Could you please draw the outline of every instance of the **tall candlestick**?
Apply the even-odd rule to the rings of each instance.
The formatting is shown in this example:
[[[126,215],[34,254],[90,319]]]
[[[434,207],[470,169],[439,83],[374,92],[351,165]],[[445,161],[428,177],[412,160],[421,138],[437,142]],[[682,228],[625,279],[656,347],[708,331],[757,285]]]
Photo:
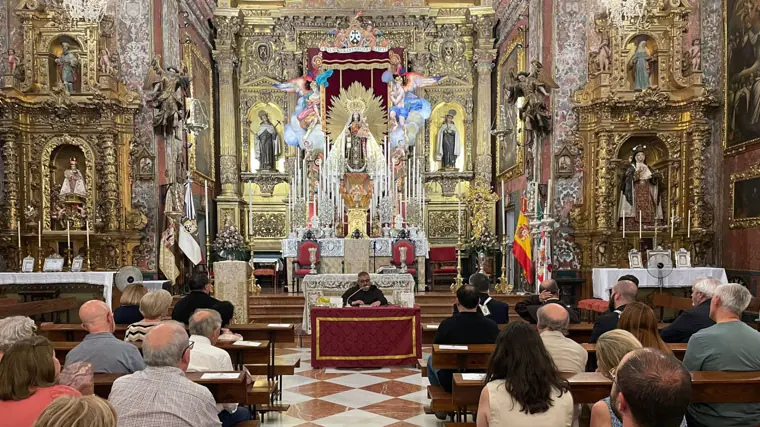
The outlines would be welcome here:
[[[457,191],[458,211],[458,235],[461,235],[461,205],[461,183],[459,183],[457,187]]]
[[[504,180],[502,180],[501,183],[501,195],[502,199],[501,208],[501,214],[502,224],[501,228],[502,232],[502,235],[506,236],[506,224],[505,220],[506,202],[506,197]]]
[[[206,236],[209,236],[209,211],[211,208],[209,201],[208,194],[208,180],[204,180],[204,186],[205,208],[205,230]]]
[[[626,230],[626,218],[624,215],[622,223],[622,229],[623,237],[625,240]]]
[[[675,209],[672,209],[671,217],[670,232],[670,236],[672,240],[674,236],[674,231],[675,213]]]
[[[67,247],[70,248],[71,248],[70,235],[70,221],[67,221]],[[20,248],[20,243],[19,246]]]
[[[689,208],[688,212],[688,216],[687,231],[687,238],[690,238],[691,224],[691,211]]]
[[[38,221],[38,247],[42,247],[41,240],[41,221]]]
[[[642,223],[642,212],[640,209],[639,214],[639,222],[640,228],[639,233],[639,237],[640,241],[643,237],[643,235],[642,230],[643,232]]]
[[[252,229],[253,225],[252,218],[252,206],[253,194],[252,189],[253,185],[252,183],[248,183],[248,190],[249,206],[248,227],[248,232],[249,236],[252,236]]]
[[[21,241],[21,232],[20,221],[17,221],[18,242],[18,246],[19,250],[22,246]]]
[[[89,251],[90,245],[90,233],[89,226],[89,222],[86,218],[85,222],[86,224],[86,238],[87,248]]]

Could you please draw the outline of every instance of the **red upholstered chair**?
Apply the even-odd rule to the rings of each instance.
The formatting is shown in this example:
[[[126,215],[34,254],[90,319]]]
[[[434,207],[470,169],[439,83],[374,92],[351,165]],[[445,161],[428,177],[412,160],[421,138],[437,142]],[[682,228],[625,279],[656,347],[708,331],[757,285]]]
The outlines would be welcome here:
[[[407,248],[405,263],[407,267],[407,272],[415,278],[415,283],[417,280],[417,269],[414,243],[408,240],[398,240],[392,244],[392,257],[391,262],[396,268],[401,268],[402,264],[402,261],[400,248],[404,247]]]
[[[309,248],[316,248],[315,261],[315,266],[318,266],[320,262],[320,249],[318,243],[313,240],[305,240],[300,242],[298,247],[297,256],[293,261],[293,276],[296,282],[296,292],[300,292],[300,280],[308,274],[310,274],[311,266]]]
[[[432,271],[431,277],[432,279],[432,290],[435,290],[436,278],[446,278],[455,279],[457,274],[456,266],[457,264],[457,255],[455,247],[435,247],[430,249],[429,258]]]
[[[595,321],[597,314],[601,314],[605,313],[608,309],[608,302],[601,299],[594,298],[592,299],[585,299],[578,302],[577,306],[581,311],[581,316],[585,319],[583,320]]]

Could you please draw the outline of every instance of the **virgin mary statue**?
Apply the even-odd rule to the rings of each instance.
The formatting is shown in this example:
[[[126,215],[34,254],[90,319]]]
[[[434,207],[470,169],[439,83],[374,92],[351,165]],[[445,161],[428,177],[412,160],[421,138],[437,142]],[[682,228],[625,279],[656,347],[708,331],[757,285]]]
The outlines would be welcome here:
[[[373,178],[383,174],[386,167],[386,160],[374,134],[381,131],[385,125],[385,114],[380,105],[380,100],[359,83],[353,83],[348,90],[342,89],[339,98],[333,98],[333,104],[329,114],[327,127],[330,134],[337,135],[332,144],[326,163],[328,175],[342,177],[344,173],[367,173]]]
[[[636,146],[634,150],[630,165],[625,170],[621,184],[621,192],[619,212],[619,218],[624,221],[628,220],[627,226],[636,227],[640,216],[642,225],[654,226],[656,221],[664,219],[659,189],[660,173],[651,169],[646,163],[645,146]]]

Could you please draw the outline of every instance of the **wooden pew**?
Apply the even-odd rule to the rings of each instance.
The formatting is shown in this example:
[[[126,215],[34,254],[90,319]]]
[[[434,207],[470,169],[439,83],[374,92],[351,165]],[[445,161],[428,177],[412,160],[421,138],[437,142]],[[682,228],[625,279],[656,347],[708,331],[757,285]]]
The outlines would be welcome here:
[[[217,403],[238,403],[244,405],[266,405],[269,401],[271,392],[274,388],[274,384],[269,383],[265,380],[258,380],[248,385],[246,379],[246,373],[237,371],[238,377],[234,379],[201,379],[203,373],[195,372],[189,372],[184,375],[192,381],[208,388],[214,396]],[[110,393],[114,381],[124,374],[94,374],[95,395],[107,399]]]
[[[692,372],[692,403],[755,403],[760,402],[760,372]],[[601,374],[602,373],[581,373],[577,374],[567,373],[562,374],[569,382],[574,402],[583,404],[592,403],[609,396],[612,382]],[[454,374],[452,393],[452,404],[458,408],[468,406],[477,406],[483,385],[482,380],[464,380],[461,374]]]
[[[66,312],[68,318],[68,310],[76,309],[80,306],[75,297],[60,298],[60,299],[29,302],[0,306],[0,318],[15,316],[26,316],[30,317],[48,313],[62,312]]]
[[[676,358],[683,361],[687,347],[687,343],[668,343],[667,345],[671,350]],[[586,349],[589,354],[589,359],[596,357],[596,344],[584,343],[580,345],[585,349]]]
[[[0,307],[6,307],[12,305],[18,304],[20,300],[13,298],[0,298]]]
[[[246,364],[267,364],[269,360],[269,351],[270,343],[267,341],[258,341],[262,344],[256,347],[236,345],[229,343],[217,343],[217,347],[223,349],[229,353],[234,366],[240,366]],[[56,358],[64,365],[66,355],[81,342],[52,342],[55,352]],[[141,342],[135,345],[141,352]]]

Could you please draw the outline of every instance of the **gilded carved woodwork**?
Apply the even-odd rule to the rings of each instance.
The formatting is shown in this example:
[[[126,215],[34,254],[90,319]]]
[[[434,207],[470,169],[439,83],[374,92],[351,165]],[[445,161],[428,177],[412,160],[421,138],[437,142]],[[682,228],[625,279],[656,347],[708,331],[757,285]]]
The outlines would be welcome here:
[[[452,239],[457,235],[458,225],[458,213],[456,209],[450,210],[430,210],[428,214],[429,218],[427,232],[429,238],[434,239]]]

